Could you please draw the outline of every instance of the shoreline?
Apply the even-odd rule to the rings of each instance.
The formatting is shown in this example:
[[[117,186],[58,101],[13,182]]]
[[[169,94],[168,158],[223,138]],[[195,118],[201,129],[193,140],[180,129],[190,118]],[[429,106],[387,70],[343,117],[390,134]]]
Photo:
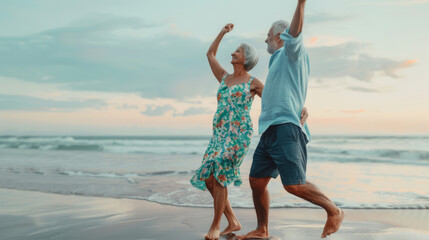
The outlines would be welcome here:
[[[203,239],[210,225],[213,212],[212,208],[179,207],[151,202],[145,200],[67,195],[8,189],[0,188],[0,231],[2,235],[1,239],[134,239],[183,239],[192,240]],[[327,239],[429,239],[429,209],[345,209],[346,216],[342,226],[339,231]],[[322,209],[304,208],[272,208],[270,212],[270,229],[271,239],[319,239],[326,219],[325,213]],[[243,227],[237,234],[243,234],[254,229],[256,225],[256,217],[253,209],[235,208],[234,210]],[[226,220],[222,219],[221,228],[226,227]],[[234,239],[231,235],[229,238],[222,237],[219,239]]]
[[[162,206],[166,206],[183,208],[202,209],[212,209],[212,207],[199,206],[181,205],[177,205],[169,203],[165,203],[161,202],[148,200],[143,198],[133,197],[125,197],[97,196],[93,196],[74,194],[66,194],[51,192],[45,192],[37,190],[8,188],[6,187],[0,187],[0,191],[3,190],[21,191],[26,192],[31,192],[43,194],[49,194],[61,196],[68,196],[85,197],[92,198],[113,199],[134,200],[138,201],[142,201],[150,203],[158,204]],[[414,211],[425,210],[429,211],[429,208],[412,208],[408,207],[396,208],[381,207],[359,208],[337,206],[344,210],[369,211],[375,210],[380,211],[396,211],[396,210],[400,211],[404,210],[409,211]],[[283,209],[306,209],[321,210],[322,208],[318,206],[314,205],[310,206],[291,207],[287,206],[282,207],[274,206],[270,206],[270,210]],[[254,208],[238,206],[233,206],[232,209],[247,209],[253,210]]]

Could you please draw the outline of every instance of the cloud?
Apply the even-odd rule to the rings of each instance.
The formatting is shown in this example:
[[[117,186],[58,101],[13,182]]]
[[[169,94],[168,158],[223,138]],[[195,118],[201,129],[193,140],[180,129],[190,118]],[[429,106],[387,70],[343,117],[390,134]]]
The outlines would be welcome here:
[[[151,25],[138,18],[128,18],[111,15],[99,15],[73,23],[68,26],[22,37],[0,37],[0,75],[34,82],[53,83],[60,83],[63,89],[112,92],[126,92],[139,93],[142,97],[149,98],[159,97],[181,99],[188,97],[214,95],[218,85],[210,70],[205,54],[210,43],[194,37],[165,32],[154,33],[150,31],[161,26]],[[244,38],[227,37],[218,52],[219,60],[222,64],[229,64],[230,58],[229,53],[235,49]],[[265,43],[260,39],[250,39],[246,42],[256,42],[265,50]]]
[[[164,32],[152,33],[153,29],[158,29],[166,26],[150,24],[139,18],[121,17],[103,14],[80,20],[64,27],[22,37],[0,37],[0,75],[33,82],[51,84],[55,82],[62,90],[136,93],[145,98],[166,98],[183,100],[187,98],[214,96],[219,84],[212,75],[205,55],[210,43],[189,35]],[[403,61],[371,56],[363,52],[366,44],[349,42],[330,46],[316,46],[308,48],[311,62],[311,76],[322,80],[348,76],[364,82],[370,82],[378,71],[390,77],[398,78],[397,70],[414,66],[415,60]],[[218,60],[226,69],[230,68],[230,53],[242,42],[248,42],[255,46],[261,54],[260,62],[250,74],[263,78],[266,74],[268,57],[263,39],[226,36],[218,52]],[[311,21],[328,21],[345,18],[322,13],[314,13]],[[317,38],[310,39],[313,43],[320,42]]]
[[[193,65],[194,76],[198,77],[209,71],[205,62],[205,43],[196,39],[174,36],[166,34],[143,38],[117,34],[123,30],[146,31],[150,26],[144,23],[141,19],[110,16],[103,15],[83,21],[74,23],[70,26],[52,30],[24,37],[0,37],[0,73],[5,76],[36,82],[64,83],[63,87],[72,90],[86,90],[116,92],[140,92],[143,97],[176,97],[180,94],[175,90],[183,88],[180,83],[197,83],[194,79],[185,80]],[[201,87],[195,86],[196,91]],[[200,77],[198,84],[202,82]]]
[[[397,1],[379,2],[361,3],[357,5],[362,5],[379,6],[400,6],[413,5],[428,4],[429,2],[429,0],[410,0],[406,1]]]
[[[198,115],[202,114],[213,113],[213,110],[209,109],[210,108],[198,107],[191,107],[187,109],[182,113],[178,114],[174,114],[174,116],[185,116]]]
[[[362,87],[347,87],[347,89],[354,91],[362,92],[371,93],[382,92],[379,90],[370,88]]]
[[[138,109],[138,106],[136,105],[132,105],[125,104],[118,106],[115,108],[120,109]]]
[[[147,104],[146,109],[147,110],[139,112],[143,115],[150,116],[162,116],[166,113],[171,111],[174,113],[171,115],[175,117],[180,116],[187,116],[198,115],[202,114],[213,113],[213,110],[203,107],[192,107],[188,108],[181,113],[178,113],[176,108],[169,104],[165,104],[167,105],[154,106],[156,105],[148,105]]]
[[[23,96],[11,95],[0,95],[0,111],[13,110],[37,111],[58,112],[70,112],[85,108],[100,109],[108,105],[104,100],[96,99],[90,99],[82,101],[62,101],[48,100],[39,98]]]
[[[308,40],[311,45],[313,45],[320,39],[317,37],[313,37]]]
[[[410,67],[416,64],[416,60],[395,60],[379,57],[374,57],[362,52],[367,45],[355,42],[346,42],[348,43],[339,44],[332,46],[321,46],[309,48],[308,49],[311,62],[311,76],[316,78],[323,79],[344,77],[348,76],[364,82],[370,82],[375,76],[376,72],[381,72],[392,78],[398,78],[400,77],[396,72],[401,69]]]
[[[338,112],[349,114],[356,114],[365,112],[367,111],[363,109],[360,109],[356,110],[341,110]]]
[[[321,12],[311,12],[306,14],[305,19],[306,23],[310,23],[309,24],[313,23],[317,23],[333,21],[344,21],[349,20],[352,18],[349,16],[342,16],[334,15],[329,13]]]
[[[170,111],[174,110],[176,109],[172,106],[168,104],[167,105],[163,105],[159,106],[151,105],[146,106],[146,109],[147,110],[139,112],[143,115],[150,116],[161,116]]]

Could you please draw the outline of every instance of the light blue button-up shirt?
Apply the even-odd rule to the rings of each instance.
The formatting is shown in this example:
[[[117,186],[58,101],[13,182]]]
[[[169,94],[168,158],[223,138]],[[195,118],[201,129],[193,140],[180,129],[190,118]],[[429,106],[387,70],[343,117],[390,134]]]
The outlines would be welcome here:
[[[259,134],[264,133],[270,125],[275,125],[285,123],[292,123],[301,128],[309,142],[311,138],[307,124],[301,126],[300,121],[300,117],[305,101],[307,92],[309,75],[310,71],[309,58],[306,50],[303,44],[302,33],[295,38],[290,35],[289,28],[279,36],[284,42],[284,46],[278,50],[271,56],[269,64],[269,71],[262,95],[262,108],[259,120]]]

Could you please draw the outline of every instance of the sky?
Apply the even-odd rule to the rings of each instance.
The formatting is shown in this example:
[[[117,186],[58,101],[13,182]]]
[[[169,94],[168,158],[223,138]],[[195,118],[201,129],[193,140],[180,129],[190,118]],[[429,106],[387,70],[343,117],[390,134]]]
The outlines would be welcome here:
[[[168,1],[164,0],[125,0],[121,1],[105,0],[32,0],[1,0],[0,8],[0,135],[211,135],[213,115],[216,110],[216,93],[219,84],[212,74],[205,55],[212,41],[227,22],[236,26],[222,41],[217,54],[219,62],[228,72],[232,73],[231,54],[243,41],[254,45],[260,55],[259,64],[249,73],[264,82],[268,72],[269,55],[264,41],[272,23],[280,18],[291,22],[297,1],[283,1],[275,0],[267,2],[248,0],[211,1],[201,0]],[[429,84],[428,80],[429,70],[428,40],[429,36],[429,0],[326,0],[322,1],[306,0],[303,35],[311,66],[308,92],[305,105],[309,112],[308,124],[312,134],[401,135],[429,135]],[[252,106],[251,117],[257,134],[261,100],[256,96]]]

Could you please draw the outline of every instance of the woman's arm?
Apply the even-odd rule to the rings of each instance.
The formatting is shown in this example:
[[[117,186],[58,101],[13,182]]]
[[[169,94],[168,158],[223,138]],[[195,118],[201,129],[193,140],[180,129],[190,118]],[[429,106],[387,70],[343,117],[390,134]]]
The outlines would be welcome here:
[[[221,82],[225,74],[227,74],[226,70],[224,70],[217,60],[216,57],[216,53],[219,45],[224,35],[232,30],[234,26],[233,24],[226,24],[211,45],[207,53],[207,57],[212,71],[218,81]]]
[[[264,84],[258,79],[256,78],[252,81],[251,86],[251,91],[254,92],[254,95],[258,95],[260,98],[262,95],[262,91],[263,93]]]

